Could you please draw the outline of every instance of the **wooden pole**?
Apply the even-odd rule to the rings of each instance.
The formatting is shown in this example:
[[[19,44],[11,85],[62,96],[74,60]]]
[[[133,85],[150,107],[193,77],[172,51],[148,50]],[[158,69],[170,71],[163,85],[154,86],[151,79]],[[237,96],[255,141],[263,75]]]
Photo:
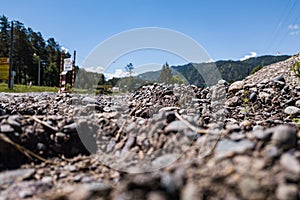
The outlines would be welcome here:
[[[61,90],[62,82],[62,75],[61,75],[63,67],[63,52],[61,52],[60,62],[60,66],[59,79],[59,92]]]
[[[72,71],[72,80],[71,87],[72,85],[72,90],[74,90],[75,76],[75,69],[76,55],[76,50],[74,50],[73,62]]]
[[[13,81],[12,83],[13,77],[11,76],[13,76],[12,72],[13,64],[13,48],[14,32],[14,24],[12,20],[11,25],[10,41],[9,59],[9,76],[8,83],[8,87],[11,91],[13,88]]]

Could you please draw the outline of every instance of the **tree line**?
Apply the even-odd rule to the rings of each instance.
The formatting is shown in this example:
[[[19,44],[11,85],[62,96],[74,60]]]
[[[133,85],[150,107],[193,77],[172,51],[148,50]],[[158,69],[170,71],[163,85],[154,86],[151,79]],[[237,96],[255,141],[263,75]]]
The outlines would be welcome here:
[[[13,69],[16,73],[14,82],[17,84],[27,84],[31,82],[37,86],[38,80],[38,66],[40,61],[41,71],[40,70],[41,76],[41,85],[50,86],[59,86],[59,73],[61,58],[69,58],[71,55],[68,53],[64,53],[62,49],[60,44],[53,38],[44,39],[40,32],[35,32],[32,28],[23,26],[25,25],[18,21],[13,21],[13,31],[14,35],[13,46]],[[0,18],[0,57],[9,57],[10,39],[11,28],[11,23],[6,16],[2,15]],[[67,78],[71,79],[71,75]],[[79,67],[76,67],[77,72]]]

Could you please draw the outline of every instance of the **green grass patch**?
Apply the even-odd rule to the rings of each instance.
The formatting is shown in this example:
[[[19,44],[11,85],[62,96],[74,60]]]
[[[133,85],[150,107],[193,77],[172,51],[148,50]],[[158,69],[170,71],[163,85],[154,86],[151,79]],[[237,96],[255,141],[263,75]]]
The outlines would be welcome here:
[[[14,84],[13,90],[10,90],[8,87],[7,83],[0,83],[0,92],[12,92],[17,93],[34,92],[58,92],[58,88],[57,87],[39,86],[32,86],[22,85]]]

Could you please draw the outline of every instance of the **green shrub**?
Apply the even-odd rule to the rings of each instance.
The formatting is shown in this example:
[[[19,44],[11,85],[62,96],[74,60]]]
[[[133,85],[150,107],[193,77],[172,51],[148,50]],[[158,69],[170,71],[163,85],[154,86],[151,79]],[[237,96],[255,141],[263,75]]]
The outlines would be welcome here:
[[[300,62],[297,62],[292,65],[292,70],[295,74],[296,76],[300,78]]]
[[[253,69],[250,74],[254,74],[255,73],[264,67],[261,65],[259,65],[254,68]]]

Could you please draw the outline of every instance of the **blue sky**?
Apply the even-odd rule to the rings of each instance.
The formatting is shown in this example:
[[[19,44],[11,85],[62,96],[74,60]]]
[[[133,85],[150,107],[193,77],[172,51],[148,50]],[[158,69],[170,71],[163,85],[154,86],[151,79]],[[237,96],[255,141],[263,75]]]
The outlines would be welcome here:
[[[256,55],[275,54],[279,51],[283,54],[294,54],[300,51],[300,0],[206,0],[187,0],[183,1],[159,0],[91,0],[84,1],[74,0],[27,0],[11,0],[7,1],[1,0],[0,14],[4,14],[11,20],[19,20],[36,31],[40,31],[45,38],[53,37],[63,46],[72,51],[77,49],[77,64],[82,65],[89,54],[96,46],[111,36],[127,30],[145,27],[159,27],[176,30],[194,39],[206,50],[213,60],[228,59],[238,60],[248,55]],[[171,65],[182,64],[183,60],[170,58]],[[167,59],[154,56],[154,62],[162,62]],[[139,55],[140,60],[146,57]],[[139,65],[144,61],[139,60]]]

